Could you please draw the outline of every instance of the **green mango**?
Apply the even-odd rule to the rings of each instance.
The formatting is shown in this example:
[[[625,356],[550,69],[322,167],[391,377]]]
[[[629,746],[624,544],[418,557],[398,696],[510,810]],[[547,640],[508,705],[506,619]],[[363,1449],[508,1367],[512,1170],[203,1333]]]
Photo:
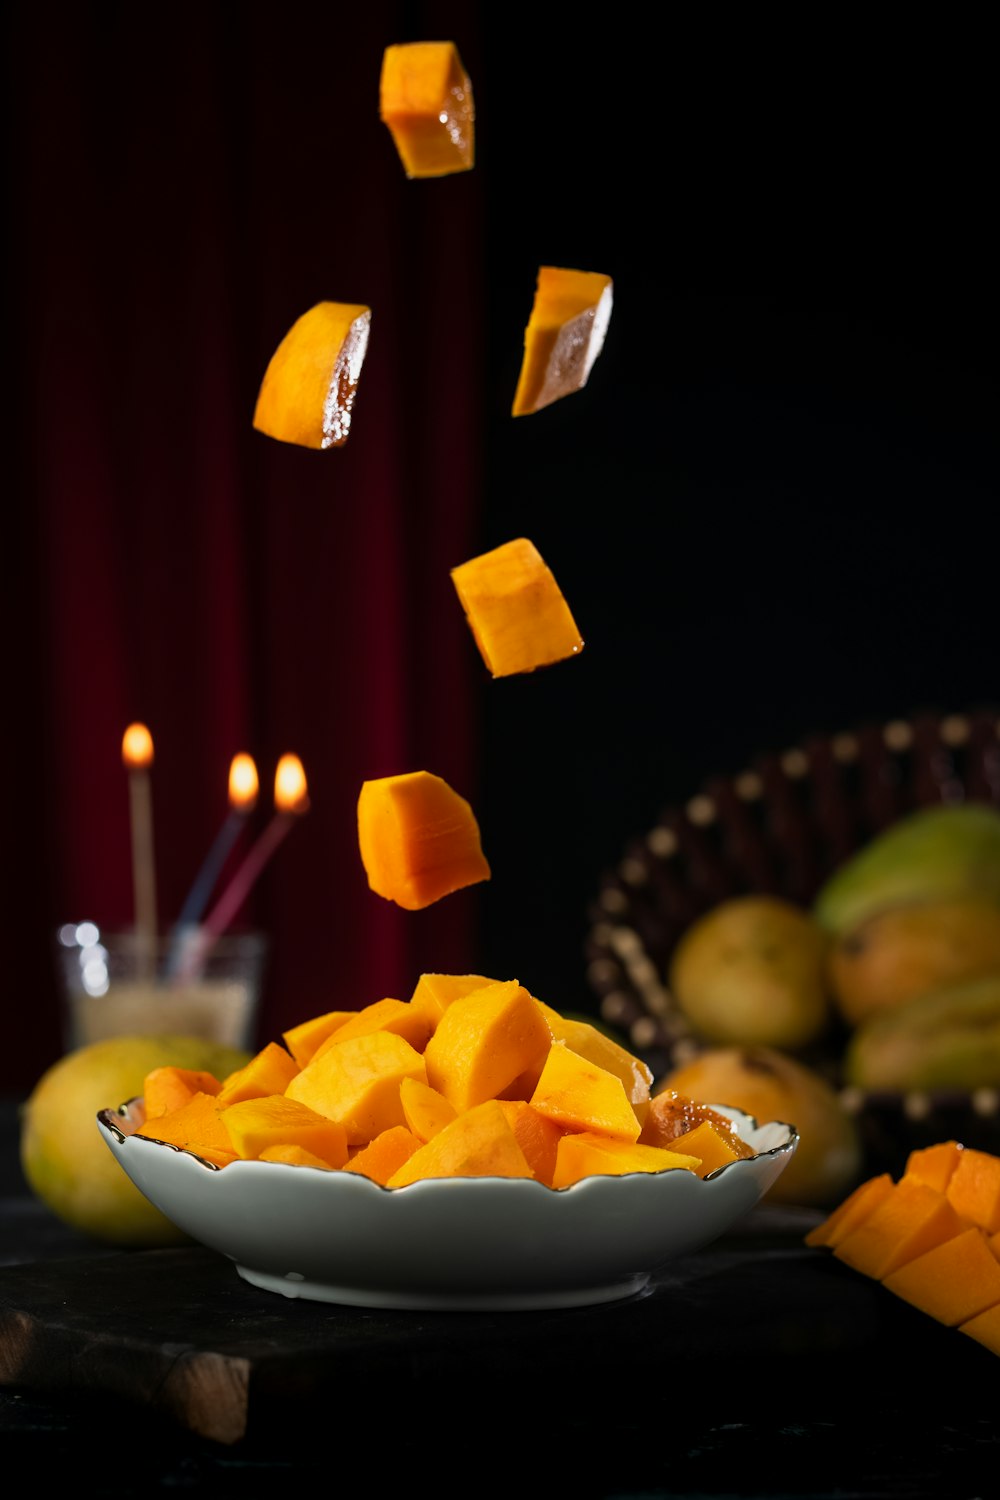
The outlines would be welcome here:
[[[880,833],[839,866],[818,891],[812,910],[819,924],[832,936],[844,935],[878,912],[894,906],[973,895],[1000,899],[1000,809],[986,802],[930,805],[906,815]]]
[[[948,1090],[969,1091],[1000,1086],[1000,972],[923,994],[889,1011],[878,1012],[854,1030],[844,1054],[844,1081],[867,1091],[902,1092]]]

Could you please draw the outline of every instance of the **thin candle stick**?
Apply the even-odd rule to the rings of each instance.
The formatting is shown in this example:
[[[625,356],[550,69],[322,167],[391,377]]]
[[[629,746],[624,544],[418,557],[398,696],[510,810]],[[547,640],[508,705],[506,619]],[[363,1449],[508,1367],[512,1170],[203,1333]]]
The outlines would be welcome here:
[[[134,900],[134,923],[141,969],[148,978],[154,969],[157,931],[157,907],[153,830],[151,782],[148,769],[154,759],[152,739],[145,725],[134,723],[126,729],[122,746],[123,763],[128,768]]]
[[[229,780],[230,810],[209,850],[185,901],[173,930],[167,966],[168,974],[177,973],[187,941],[198,924],[226,860],[256,804],[258,788],[258,779],[255,763],[249,755],[241,753],[234,757],[230,765]]]

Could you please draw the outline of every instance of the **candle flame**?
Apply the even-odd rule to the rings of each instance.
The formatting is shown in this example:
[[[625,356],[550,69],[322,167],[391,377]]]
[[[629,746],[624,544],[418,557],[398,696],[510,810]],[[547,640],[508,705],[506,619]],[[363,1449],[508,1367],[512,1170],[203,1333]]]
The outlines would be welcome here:
[[[279,760],[275,774],[274,795],[275,806],[281,812],[305,813],[309,805],[305,773],[299,757],[293,754],[285,754]]]
[[[232,807],[237,810],[247,812],[255,806],[259,788],[258,774],[253,758],[245,753],[238,753],[231,761],[229,776],[229,800]]]
[[[153,742],[148,728],[142,723],[136,722],[129,725],[124,734],[122,744],[122,757],[124,765],[131,770],[148,768],[153,762]]]

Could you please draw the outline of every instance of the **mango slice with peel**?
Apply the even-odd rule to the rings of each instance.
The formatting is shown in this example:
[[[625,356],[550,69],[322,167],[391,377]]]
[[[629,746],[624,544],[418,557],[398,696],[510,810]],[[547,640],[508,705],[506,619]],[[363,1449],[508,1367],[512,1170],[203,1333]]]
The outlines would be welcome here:
[[[979,1226],[988,1236],[1000,1231],[1000,1157],[975,1148],[964,1148],[958,1156],[955,1167],[944,1190],[949,1201],[956,1212],[970,1222]]]
[[[990,1250],[983,1231],[973,1225],[960,1234],[942,1242],[894,1271],[883,1279],[882,1286],[946,1325],[956,1327],[1000,1302],[1000,1263]]]
[[[384,50],[380,75],[379,96],[379,116],[389,130],[408,179],[440,177],[473,169],[475,158],[475,108],[471,81],[453,41],[427,41],[389,45]]]
[[[832,1251],[836,1257],[871,1278],[880,1280],[924,1252],[960,1233],[966,1226],[944,1195],[920,1181],[903,1177],[859,1226],[843,1236]]]
[[[369,341],[371,309],[364,304],[322,301],[297,318],[272,355],[259,390],[253,418],[253,428],[278,441],[317,450],[344,446],[349,436],[356,394]]]
[[[447,895],[490,878],[492,872],[483,852],[478,822],[469,802],[440,777],[423,770],[364,781],[357,804],[359,852],[372,891],[408,910],[420,910]]]
[[[603,348],[613,306],[613,278],[601,273],[544,265],[538,269],[533,304],[525,330],[522,361],[512,406],[513,417],[534,413],[585,387],[595,362]]]
[[[550,568],[530,540],[521,536],[452,568],[451,577],[479,652],[492,677],[499,678],[531,672],[578,655],[585,647],[582,635]]]

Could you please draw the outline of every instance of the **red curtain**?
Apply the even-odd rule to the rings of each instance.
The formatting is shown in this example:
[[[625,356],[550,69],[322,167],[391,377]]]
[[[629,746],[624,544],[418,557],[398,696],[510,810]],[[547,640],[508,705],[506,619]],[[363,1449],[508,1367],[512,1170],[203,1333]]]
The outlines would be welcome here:
[[[274,767],[285,750],[300,755],[309,781],[310,809],[277,852],[236,920],[268,932],[272,946],[260,1024],[262,1042],[316,1011],[409,994],[422,969],[471,970],[480,893],[469,889],[421,913],[407,913],[370,892],[358,854],[355,803],[364,778],[429,768],[476,803],[478,662],[448,572],[474,548],[481,486],[482,220],[477,173],[409,182],[377,110],[382,49],[393,40],[453,37],[474,80],[479,40],[466,7],[191,5],[151,14],[135,6],[22,5],[8,11],[9,186],[13,472],[16,477],[17,666],[7,696],[17,948],[8,969],[17,991],[16,1046],[0,1050],[0,1089],[26,1089],[61,1049],[51,946],[56,925],[88,918],[109,927],[133,920],[128,795],[120,739],[130,720],[147,723],[155,745],[152,786],[160,922],[171,924],[225,815],[229,760],[240,749],[255,756],[263,787],[250,838],[270,819]],[[372,329],[346,446],[320,453],[272,441],[251,427],[256,392],[271,352],[297,316],[323,298],[368,304]]]

